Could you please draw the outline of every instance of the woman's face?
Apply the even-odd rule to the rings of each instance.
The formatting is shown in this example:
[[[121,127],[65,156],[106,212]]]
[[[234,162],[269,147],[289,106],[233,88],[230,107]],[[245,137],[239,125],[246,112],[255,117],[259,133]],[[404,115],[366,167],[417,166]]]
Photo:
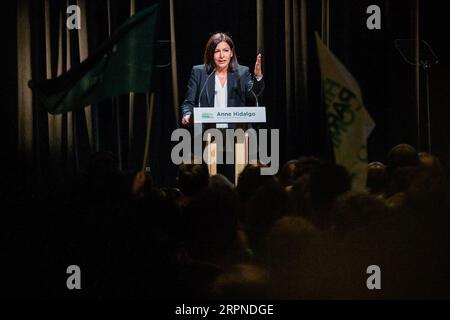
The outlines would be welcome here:
[[[229,45],[224,41],[223,41],[217,44],[214,54],[214,61],[217,69],[226,69],[228,66],[232,57],[233,57],[233,53]]]

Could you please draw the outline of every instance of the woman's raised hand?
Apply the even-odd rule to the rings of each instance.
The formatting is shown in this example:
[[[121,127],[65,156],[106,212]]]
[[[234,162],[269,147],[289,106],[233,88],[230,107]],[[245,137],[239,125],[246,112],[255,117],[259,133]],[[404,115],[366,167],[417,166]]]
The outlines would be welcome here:
[[[256,58],[255,66],[254,71],[254,75],[255,73],[256,78],[259,78],[258,79],[262,77],[261,57],[262,57],[260,53],[259,53]]]

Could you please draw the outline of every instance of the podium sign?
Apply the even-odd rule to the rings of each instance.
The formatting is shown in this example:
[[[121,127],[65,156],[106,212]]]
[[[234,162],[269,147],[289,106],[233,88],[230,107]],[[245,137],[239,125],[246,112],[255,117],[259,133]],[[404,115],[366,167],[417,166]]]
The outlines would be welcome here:
[[[202,107],[193,108],[194,123],[266,123],[266,113],[265,107],[240,107],[218,108]]]

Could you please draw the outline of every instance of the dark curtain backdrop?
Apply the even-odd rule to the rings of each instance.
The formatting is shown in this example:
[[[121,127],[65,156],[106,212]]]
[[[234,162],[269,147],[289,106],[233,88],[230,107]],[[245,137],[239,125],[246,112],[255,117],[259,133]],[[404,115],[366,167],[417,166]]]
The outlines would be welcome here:
[[[18,138],[18,133],[17,120],[18,116],[17,109],[17,101],[18,97],[17,93],[18,79],[17,54],[17,24],[16,20],[17,14],[17,3],[14,1],[4,3],[2,15],[6,18],[0,20],[0,35],[4,42],[4,52],[2,64],[2,80],[0,88],[0,99],[1,103],[0,112],[0,168],[5,175],[12,173],[14,168],[13,164],[16,162]]]
[[[432,149],[447,165],[450,163],[450,135],[448,132],[450,114],[450,43],[446,38],[450,31],[450,23],[447,12],[437,5],[431,6],[427,5],[427,2],[421,2],[421,8],[422,16],[420,28],[423,39],[427,41],[432,48],[439,59],[439,63],[431,68],[430,75],[430,105],[431,127]]]
[[[405,142],[416,146],[415,69],[404,62],[392,42],[398,38],[413,38],[415,27],[415,0],[336,0],[330,2],[330,18],[329,22],[330,48],[346,66],[360,84],[365,104],[376,123],[376,127],[369,139],[369,161],[384,161],[388,149],[398,143]],[[1,90],[2,106],[2,143],[5,156],[1,158],[4,169],[17,167],[29,177],[38,178],[44,184],[52,175],[83,170],[91,152],[108,150],[117,155],[124,170],[132,171],[140,169],[143,157],[149,97],[137,94],[133,114],[134,124],[131,141],[129,135],[129,95],[104,101],[92,107],[92,140],[89,139],[88,123],[85,112],[74,113],[72,121],[63,115],[60,156],[55,162],[50,156],[48,116],[33,98],[33,142],[31,152],[19,152],[17,81],[23,66],[17,64],[17,38],[13,36],[17,31],[17,14],[18,2],[12,0],[3,13],[10,18],[1,22],[7,25],[1,29],[8,55],[3,59],[4,83]],[[314,37],[314,31],[321,32],[322,18],[322,1],[270,1],[264,2],[264,47],[263,69],[267,88],[260,103],[268,108],[268,127],[281,129],[281,162],[303,155],[314,155],[327,159],[332,157],[321,99],[320,76]],[[256,0],[243,1],[229,0],[204,0],[188,1],[174,0],[179,100],[183,101],[187,82],[192,65],[201,63],[205,42],[211,33],[217,31],[229,32],[235,40],[239,62],[253,69],[256,55]],[[429,41],[440,58],[440,64],[433,67],[430,79],[433,150],[446,161],[449,157],[449,138],[445,130],[449,114],[449,44],[442,36],[448,28],[443,11],[429,3],[421,1],[420,16],[421,38]],[[170,160],[170,134],[175,127],[170,66],[157,69],[153,84],[156,95],[151,135],[149,167],[157,186],[174,185],[176,169]],[[60,16],[65,19],[66,1],[50,1],[52,76],[56,75],[58,64],[62,62],[62,68],[79,63],[78,31],[61,32]],[[19,0],[28,2],[30,9],[30,60],[33,79],[42,79],[46,77],[45,0]],[[87,1],[85,11],[89,53],[93,52],[108,36],[107,1]],[[164,41],[170,39],[169,1],[161,1],[158,64],[170,63],[170,49]],[[111,27],[112,31],[130,15],[130,0],[110,0]],[[374,3],[382,9],[382,29],[371,31],[366,28],[366,8]],[[290,55],[286,55],[285,7],[288,3],[290,7]],[[58,38],[61,34],[63,57],[70,50],[70,60],[58,61]],[[136,0],[136,11],[155,2],[150,0]],[[295,15],[306,19],[305,25],[295,25]],[[300,56],[298,49],[303,43],[307,46]],[[70,37],[71,45],[68,49],[65,36]],[[292,70],[291,77],[286,79],[286,71]],[[291,96],[286,97],[287,85]]]
[[[331,26],[330,47],[347,67],[361,86],[364,102],[366,107],[377,124],[369,139],[369,159],[383,159],[390,147],[399,143],[408,143],[416,146],[415,78],[415,69],[404,61],[394,45],[394,39],[414,38],[414,19],[415,1],[360,1],[343,0],[331,2]],[[366,28],[366,8],[373,4],[378,5],[382,13],[382,29],[371,31]]]

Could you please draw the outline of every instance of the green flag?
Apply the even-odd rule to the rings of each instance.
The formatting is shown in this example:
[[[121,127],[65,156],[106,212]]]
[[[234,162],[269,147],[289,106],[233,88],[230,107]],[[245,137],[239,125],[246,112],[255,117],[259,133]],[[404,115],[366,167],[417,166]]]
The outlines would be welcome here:
[[[74,68],[54,79],[46,80],[35,84],[31,80],[29,84],[30,88],[36,90],[39,98],[49,113],[58,114],[76,110],[98,102],[106,98],[132,92],[139,92],[144,93],[149,91],[154,63],[154,54],[158,8],[158,3],[146,9],[141,11],[127,19],[113,34],[109,40],[105,43],[90,57]]]
[[[367,174],[367,138],[375,125],[372,119],[364,107],[360,87],[353,77],[344,66],[337,58],[325,45],[316,33],[316,37],[322,80],[324,96],[328,125],[330,131],[333,144],[336,163],[343,165],[349,171],[353,178],[353,190],[361,191],[365,190]]]

